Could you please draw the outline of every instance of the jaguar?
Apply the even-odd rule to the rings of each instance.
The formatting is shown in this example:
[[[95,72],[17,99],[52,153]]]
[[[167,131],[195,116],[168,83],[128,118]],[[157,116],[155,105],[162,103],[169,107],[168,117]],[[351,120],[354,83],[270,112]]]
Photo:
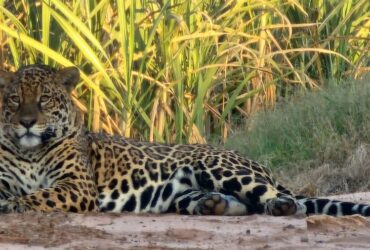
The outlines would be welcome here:
[[[267,167],[245,157],[234,151],[220,149],[204,144],[174,145],[144,142],[109,134],[88,132],[84,127],[81,114],[73,102],[71,93],[80,79],[79,70],[75,67],[68,67],[58,70],[49,66],[36,64],[22,67],[15,72],[0,71],[0,213],[35,211],[48,212],[54,211],[73,212],[113,212],[158,213],[175,212],[181,214],[204,215],[240,215],[263,214],[278,216],[324,214],[337,216],[356,214],[370,217],[370,205],[347,202],[323,198],[312,198],[295,195],[276,181]]]

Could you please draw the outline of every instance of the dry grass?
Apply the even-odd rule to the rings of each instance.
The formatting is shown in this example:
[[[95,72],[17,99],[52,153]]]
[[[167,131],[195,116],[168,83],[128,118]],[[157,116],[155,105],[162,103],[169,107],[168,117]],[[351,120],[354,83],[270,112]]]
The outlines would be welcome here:
[[[327,163],[317,167],[307,169],[297,168],[286,171],[276,171],[277,178],[296,193],[309,196],[324,196],[336,194],[351,193],[370,190],[370,145],[362,144],[355,149],[349,155],[348,159],[341,165],[331,163]]]

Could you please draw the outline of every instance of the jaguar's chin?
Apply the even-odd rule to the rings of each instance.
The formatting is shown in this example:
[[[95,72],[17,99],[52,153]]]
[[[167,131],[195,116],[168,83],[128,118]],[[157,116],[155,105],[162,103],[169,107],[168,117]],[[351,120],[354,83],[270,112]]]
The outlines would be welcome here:
[[[31,150],[36,148],[40,146],[42,143],[41,137],[31,134],[26,134],[20,138],[19,141],[19,145],[23,148],[28,149],[26,150]]]

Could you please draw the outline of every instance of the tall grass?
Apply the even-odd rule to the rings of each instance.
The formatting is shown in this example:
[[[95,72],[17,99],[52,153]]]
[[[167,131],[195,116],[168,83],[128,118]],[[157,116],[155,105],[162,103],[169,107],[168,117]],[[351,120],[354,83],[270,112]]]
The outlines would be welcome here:
[[[229,135],[231,117],[236,114],[246,117],[257,110],[271,108],[279,96],[291,95],[295,88],[313,88],[322,85],[326,78],[359,77],[369,69],[370,2],[363,0],[268,1],[180,0],[166,0],[160,1],[136,0],[68,0],[24,0],[20,1],[0,0],[0,67],[12,70],[29,63],[44,63],[56,66],[78,65],[82,73],[82,80],[75,93],[77,105],[85,112],[87,126],[92,130],[122,134],[126,136],[159,141],[184,142],[203,142],[211,133],[225,138]]]

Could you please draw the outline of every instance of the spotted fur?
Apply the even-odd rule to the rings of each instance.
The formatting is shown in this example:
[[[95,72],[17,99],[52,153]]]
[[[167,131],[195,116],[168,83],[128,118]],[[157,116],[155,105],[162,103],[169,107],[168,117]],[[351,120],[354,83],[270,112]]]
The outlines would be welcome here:
[[[184,214],[231,215],[246,215],[261,213],[277,216],[299,214],[320,214],[341,215],[358,214],[370,216],[370,205],[358,204],[319,198],[308,198],[296,196],[276,182],[267,168],[258,163],[241,156],[237,152],[218,149],[208,145],[168,145],[144,142],[103,134],[85,133],[81,127],[77,113],[69,95],[78,78],[78,71],[72,67],[57,71],[45,66],[31,65],[12,73],[0,72],[0,86],[4,91],[0,121],[0,210],[4,212],[33,210],[38,211],[52,211],[57,210],[77,212],[93,211],[98,209],[103,212],[120,212],[153,213],[175,212]]]

